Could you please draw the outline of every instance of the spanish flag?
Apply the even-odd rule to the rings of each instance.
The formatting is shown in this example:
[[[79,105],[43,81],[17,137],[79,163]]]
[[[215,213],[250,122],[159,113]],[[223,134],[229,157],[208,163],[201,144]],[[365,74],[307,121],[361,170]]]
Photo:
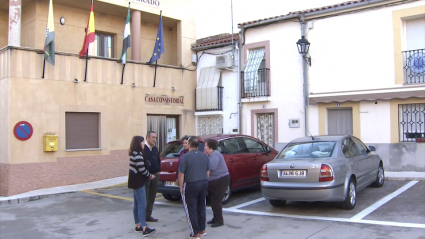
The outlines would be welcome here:
[[[46,35],[44,49],[44,59],[48,62],[53,65],[55,65],[55,46],[54,42],[55,36],[54,28],[53,7],[52,0],[50,0],[48,14],[48,18],[46,30]]]
[[[95,41],[95,24],[93,8],[93,0],[91,2],[91,5],[90,14],[87,26],[86,33],[83,46],[79,54],[80,57],[82,57],[87,54],[89,44]]]

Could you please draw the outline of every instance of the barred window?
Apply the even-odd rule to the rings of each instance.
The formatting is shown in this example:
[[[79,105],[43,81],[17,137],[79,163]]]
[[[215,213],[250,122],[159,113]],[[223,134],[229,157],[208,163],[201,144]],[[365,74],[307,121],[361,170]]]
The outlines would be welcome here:
[[[399,112],[399,142],[417,142],[422,141],[425,136],[424,121],[425,123],[425,103],[419,103],[415,104],[400,104],[398,112]]]
[[[265,48],[258,48],[260,49],[251,50],[248,57],[247,64],[245,68],[244,75],[244,87],[245,93],[252,93],[257,91],[258,83],[259,79],[258,75],[260,66],[263,61],[263,60],[265,53]]]

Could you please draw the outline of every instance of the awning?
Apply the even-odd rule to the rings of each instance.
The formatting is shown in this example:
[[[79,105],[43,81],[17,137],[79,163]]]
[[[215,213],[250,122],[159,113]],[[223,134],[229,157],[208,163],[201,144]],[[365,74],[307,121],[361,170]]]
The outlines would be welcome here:
[[[421,85],[422,86],[404,86],[391,88],[379,89],[368,90],[350,91],[340,92],[318,93],[310,93],[309,98],[310,104],[325,103],[337,102],[356,101],[371,101],[380,100],[401,99],[414,98],[412,97],[421,98],[425,98],[425,86]]]
[[[221,71],[214,67],[206,67],[201,69],[196,90],[196,110],[213,110],[218,108],[218,86],[221,86]]]

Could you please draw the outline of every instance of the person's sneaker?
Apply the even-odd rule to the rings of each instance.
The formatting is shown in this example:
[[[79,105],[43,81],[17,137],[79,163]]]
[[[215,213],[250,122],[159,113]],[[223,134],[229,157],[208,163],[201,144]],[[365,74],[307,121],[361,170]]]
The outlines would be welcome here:
[[[215,223],[214,218],[212,219],[211,220],[206,223],[208,224],[214,224]]]
[[[148,227],[147,226],[143,232],[143,236],[146,237],[151,234],[152,234],[157,230],[153,229],[152,229]]]
[[[201,230],[199,234],[203,236],[206,236],[207,234],[205,230]]]
[[[141,227],[137,228],[139,227],[135,227],[135,232],[143,232],[143,228]]]
[[[195,239],[200,239],[200,234],[199,233],[193,234],[191,232],[190,237],[190,238]]]

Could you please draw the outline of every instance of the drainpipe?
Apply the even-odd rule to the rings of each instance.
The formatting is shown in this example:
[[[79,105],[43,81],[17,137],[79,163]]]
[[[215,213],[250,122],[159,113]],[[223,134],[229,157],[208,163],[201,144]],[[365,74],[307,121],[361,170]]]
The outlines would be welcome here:
[[[242,104],[241,100],[242,96],[242,84],[241,79],[242,63],[243,47],[242,43],[245,29],[242,27],[239,33],[239,40],[238,45],[239,49],[238,70],[238,115],[238,133],[241,134],[242,134],[241,129],[242,131]]]
[[[303,88],[304,104],[304,108],[305,120],[304,118],[305,124],[305,136],[309,136],[308,129],[308,88],[307,69],[307,63],[305,59],[303,54],[302,64],[303,72]],[[303,13],[300,17],[301,29],[301,36],[304,37],[305,37],[306,30],[305,29],[306,24],[304,19],[304,15]]]

